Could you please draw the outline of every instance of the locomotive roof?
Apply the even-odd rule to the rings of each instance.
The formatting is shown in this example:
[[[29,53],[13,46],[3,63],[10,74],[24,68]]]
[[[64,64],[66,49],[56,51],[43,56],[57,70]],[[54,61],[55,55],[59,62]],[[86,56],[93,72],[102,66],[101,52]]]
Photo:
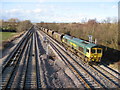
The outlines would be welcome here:
[[[67,35],[64,35],[63,37],[69,40],[70,40],[76,44],[83,47],[90,48],[97,46],[96,44],[88,42],[84,40],[78,39],[80,38],[75,38],[71,36]]]
[[[68,35],[64,35],[63,37],[65,37],[67,39],[72,39],[72,37]]]

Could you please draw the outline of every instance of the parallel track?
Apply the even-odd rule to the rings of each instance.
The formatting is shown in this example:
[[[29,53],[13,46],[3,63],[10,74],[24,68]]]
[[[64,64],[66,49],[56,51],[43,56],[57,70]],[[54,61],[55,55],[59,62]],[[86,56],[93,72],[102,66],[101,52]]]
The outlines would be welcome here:
[[[19,64],[21,60],[22,57],[20,56],[22,56],[27,44],[29,39],[31,35],[31,34],[28,33],[27,39],[25,35],[23,42],[21,42],[19,48],[18,47],[16,52],[16,50],[13,52],[15,52],[12,57],[10,55],[11,59],[10,57],[8,61],[7,59],[7,62],[3,65],[2,74],[3,78],[2,76],[3,85],[3,89],[10,88],[11,87],[11,83],[12,83],[16,72]],[[20,52],[18,53],[17,51],[18,51]]]
[[[36,32],[35,30],[30,30],[20,42],[18,46],[17,45],[17,49],[14,50],[12,56],[7,56],[10,57],[6,59],[10,59],[6,61],[8,62],[4,62],[3,68],[2,73],[3,71],[2,76],[3,76],[2,79],[3,82],[2,87],[3,89],[14,88],[19,88],[28,89],[32,88],[34,89],[41,88],[41,84],[39,83],[41,83],[39,79],[42,77],[40,77],[39,66],[40,68],[38,61],[39,63],[38,56],[36,55],[40,55],[38,53],[38,47],[37,43],[38,44]],[[15,53],[18,51],[19,51],[19,53]]]
[[[28,89],[32,88],[35,89],[40,88],[44,88],[49,87],[48,83],[47,82],[47,76],[45,76],[43,69],[42,71],[43,67],[42,62],[43,62],[42,58],[39,56],[41,56],[40,41],[39,35],[41,36],[45,34],[41,30],[40,32],[36,30],[34,29],[36,28],[32,28],[27,32],[25,33],[23,38],[21,40],[16,46],[16,47],[6,59],[3,63],[2,76],[3,76],[2,79],[3,83],[2,85],[3,89],[14,88],[19,88]],[[112,88],[120,88],[120,83],[119,85],[120,79],[119,77],[120,75],[119,73],[104,65],[103,67],[97,66],[91,66],[85,63],[79,59],[80,58],[76,56],[71,54],[65,50],[63,46],[62,46],[50,37],[51,36],[46,35],[50,43],[49,43],[52,50],[54,50],[59,58],[59,59],[63,60],[63,61],[65,64],[71,71],[76,77],[81,84],[81,87],[86,88],[91,88],[89,89],[98,88],[105,88],[103,89]],[[110,73],[113,72],[114,72],[114,74]],[[118,77],[116,76],[117,74],[118,76]],[[32,30],[33,29],[35,30]],[[107,71],[108,70],[110,71]]]
[[[99,67],[103,69],[106,71],[107,71],[113,75],[120,80],[120,73],[114,70],[103,63],[100,63],[103,65]]]
[[[50,44],[58,54],[61,58],[72,71],[73,73],[74,71],[74,74],[79,78],[77,79],[82,80],[82,83],[83,81],[85,85],[84,88],[86,87],[89,88],[104,88],[104,86],[98,82],[94,76],[93,76],[88,72],[81,66],[79,65],[75,62],[74,61],[71,57],[67,56],[67,55],[64,51],[60,50],[60,49],[56,44],[52,44],[54,43],[52,39],[49,39],[50,42],[51,40]]]
[[[90,68],[95,71],[92,71],[93,73],[96,72],[100,75],[99,76],[105,79],[104,83],[102,81],[101,83],[103,83],[102,86],[103,84],[105,88],[119,88],[120,87],[119,83],[119,79],[116,78],[115,76],[109,74],[109,79],[105,72],[101,72],[101,71],[97,69],[93,69],[93,68],[89,66],[89,69]],[[66,52],[64,48],[62,47],[51,38],[49,37],[51,42],[52,40],[54,44],[55,42],[57,47],[58,45],[60,49],[61,48],[62,51]],[[79,59],[78,56],[76,61],[75,59],[77,58],[74,58],[75,62],[79,64],[79,66],[81,62],[77,61]],[[83,62],[82,64],[84,65],[84,69],[88,68],[87,66],[86,68]],[[68,55],[72,57],[70,54]],[[109,85],[104,85],[107,84]],[[104,69],[104,71],[105,71],[105,70]],[[114,81],[114,79],[115,79],[115,80]],[[118,79],[118,82],[117,81]],[[113,85],[113,86],[112,87],[112,85]]]

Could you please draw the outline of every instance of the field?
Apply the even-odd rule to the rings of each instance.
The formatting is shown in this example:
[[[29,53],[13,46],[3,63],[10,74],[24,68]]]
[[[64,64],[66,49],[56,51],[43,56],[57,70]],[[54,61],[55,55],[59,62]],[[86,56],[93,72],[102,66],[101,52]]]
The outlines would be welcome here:
[[[18,33],[10,32],[0,32],[0,37],[2,37],[2,42],[8,40],[13,37],[13,36],[17,34]]]

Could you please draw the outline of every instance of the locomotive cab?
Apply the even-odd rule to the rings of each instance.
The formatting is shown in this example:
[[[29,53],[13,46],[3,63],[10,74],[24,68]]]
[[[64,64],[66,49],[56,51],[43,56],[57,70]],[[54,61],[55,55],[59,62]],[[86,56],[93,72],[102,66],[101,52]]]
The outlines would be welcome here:
[[[91,61],[100,62],[102,55],[102,48],[91,48],[90,53],[90,59]]]

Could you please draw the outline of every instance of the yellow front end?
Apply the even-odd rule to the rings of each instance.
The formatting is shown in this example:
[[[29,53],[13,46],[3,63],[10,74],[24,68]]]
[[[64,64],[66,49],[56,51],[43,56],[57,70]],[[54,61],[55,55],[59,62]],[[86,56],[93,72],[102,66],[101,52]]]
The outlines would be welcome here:
[[[102,53],[102,48],[92,48],[90,54],[90,61],[99,62],[101,61]]]

